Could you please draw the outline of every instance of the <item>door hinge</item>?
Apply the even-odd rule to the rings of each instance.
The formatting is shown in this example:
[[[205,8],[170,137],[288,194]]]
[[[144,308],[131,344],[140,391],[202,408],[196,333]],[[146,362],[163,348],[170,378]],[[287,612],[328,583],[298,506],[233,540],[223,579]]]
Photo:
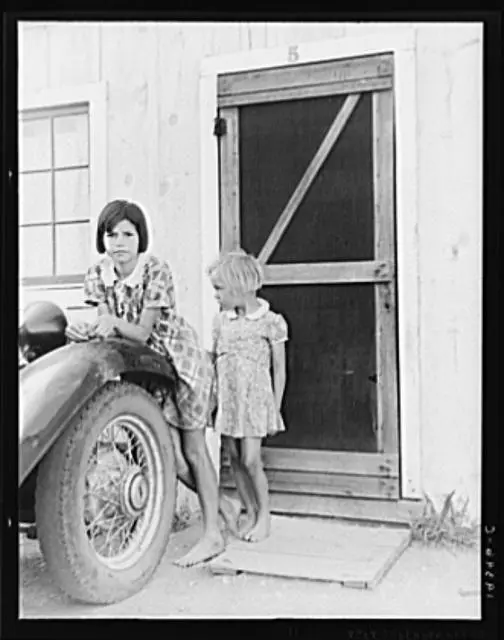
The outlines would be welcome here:
[[[215,136],[220,137],[226,134],[227,130],[226,125],[226,121],[224,118],[217,116],[214,120],[214,130],[213,132]]]

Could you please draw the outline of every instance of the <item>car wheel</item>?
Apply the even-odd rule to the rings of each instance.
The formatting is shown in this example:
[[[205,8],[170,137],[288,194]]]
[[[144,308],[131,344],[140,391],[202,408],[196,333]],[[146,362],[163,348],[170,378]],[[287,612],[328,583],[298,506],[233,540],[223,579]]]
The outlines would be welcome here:
[[[123,382],[109,382],[92,398],[72,421],[41,463],[38,474],[35,505],[38,534],[42,551],[50,572],[61,589],[74,599],[86,602],[103,604],[117,602],[137,592],[148,582],[162,559],[172,527],[176,497],[176,470],[171,436],[160,409],[151,396],[137,385]]]

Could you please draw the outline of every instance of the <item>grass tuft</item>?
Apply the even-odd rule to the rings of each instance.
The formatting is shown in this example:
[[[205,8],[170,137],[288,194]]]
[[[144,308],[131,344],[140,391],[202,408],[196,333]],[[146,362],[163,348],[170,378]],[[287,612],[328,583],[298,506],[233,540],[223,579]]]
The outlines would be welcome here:
[[[472,548],[478,545],[480,528],[478,524],[469,518],[467,510],[469,500],[459,501],[459,505],[454,505],[454,490],[446,496],[441,511],[437,510],[432,500],[428,495],[424,493],[425,501],[423,513],[411,523],[413,539],[427,545],[441,545],[459,548]]]

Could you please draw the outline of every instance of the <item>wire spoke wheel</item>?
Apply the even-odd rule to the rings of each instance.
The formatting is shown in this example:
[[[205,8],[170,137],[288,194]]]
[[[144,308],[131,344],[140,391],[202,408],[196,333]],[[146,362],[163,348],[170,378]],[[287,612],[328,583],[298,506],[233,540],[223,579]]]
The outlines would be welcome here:
[[[117,417],[107,424],[100,434],[89,458],[86,473],[86,491],[84,497],[84,521],[87,535],[95,552],[102,562],[112,568],[122,568],[132,564],[150,541],[160,518],[161,495],[159,489],[162,484],[162,461],[148,425],[136,416],[126,414]]]
[[[176,498],[176,472],[172,440],[161,410],[151,395],[134,383],[113,381],[103,386],[72,420],[41,464],[37,475],[36,518],[41,548],[50,572],[60,588],[73,598],[81,601],[106,604],[120,601],[141,589],[151,577],[162,559],[171,532]]]

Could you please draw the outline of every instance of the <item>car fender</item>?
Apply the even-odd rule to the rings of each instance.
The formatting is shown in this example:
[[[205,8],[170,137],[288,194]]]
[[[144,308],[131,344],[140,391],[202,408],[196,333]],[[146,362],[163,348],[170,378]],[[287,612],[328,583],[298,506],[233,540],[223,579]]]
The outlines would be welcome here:
[[[154,375],[168,387],[173,386],[176,380],[176,373],[170,362],[146,346],[123,339],[110,339],[68,344],[45,355],[20,370],[19,473],[18,481],[20,486],[72,419],[90,398],[106,383],[128,373]]]

